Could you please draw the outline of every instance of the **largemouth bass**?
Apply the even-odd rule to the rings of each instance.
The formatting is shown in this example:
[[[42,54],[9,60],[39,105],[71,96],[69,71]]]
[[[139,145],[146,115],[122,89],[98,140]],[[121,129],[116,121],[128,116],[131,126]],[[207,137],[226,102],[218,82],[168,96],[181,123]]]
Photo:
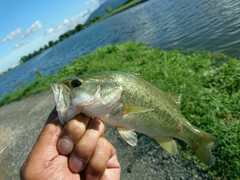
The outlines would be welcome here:
[[[91,74],[66,80],[60,83],[55,83],[51,85],[54,95],[59,118],[63,125],[70,121],[73,117],[81,112],[91,117],[95,117],[113,126],[117,127],[119,133],[126,142],[132,146],[137,146],[137,136],[135,131],[148,135],[156,139],[157,141],[165,150],[173,155],[178,154],[177,146],[173,138],[174,137],[184,141],[194,150],[197,155],[206,165],[211,166],[214,161],[211,151],[219,144],[219,139],[210,134],[193,127],[181,113],[180,108],[181,95],[166,92],[159,89],[140,76],[130,74],[122,72],[102,72]]]

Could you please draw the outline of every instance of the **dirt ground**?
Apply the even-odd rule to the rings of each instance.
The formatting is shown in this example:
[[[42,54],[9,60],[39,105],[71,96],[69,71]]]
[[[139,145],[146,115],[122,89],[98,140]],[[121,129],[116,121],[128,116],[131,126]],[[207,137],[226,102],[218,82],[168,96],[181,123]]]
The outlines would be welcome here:
[[[53,93],[50,91],[45,92],[33,95],[26,99],[19,101],[13,102],[7,105],[0,107],[0,135],[1,139],[0,144],[0,179],[12,180],[19,179],[19,170],[23,162],[26,158],[44,125],[48,115],[54,106],[54,100]],[[113,144],[116,149],[121,166],[121,179],[132,180],[136,179],[141,180],[147,180],[151,179],[156,180],[167,179],[171,180],[176,179],[209,179],[208,175],[203,171],[201,166],[188,161],[182,158],[178,155],[174,157],[170,155],[161,148],[156,141],[151,138],[144,135],[138,134],[138,144],[136,147],[132,147],[122,140],[115,128],[105,125],[106,128],[105,133],[105,137]]]

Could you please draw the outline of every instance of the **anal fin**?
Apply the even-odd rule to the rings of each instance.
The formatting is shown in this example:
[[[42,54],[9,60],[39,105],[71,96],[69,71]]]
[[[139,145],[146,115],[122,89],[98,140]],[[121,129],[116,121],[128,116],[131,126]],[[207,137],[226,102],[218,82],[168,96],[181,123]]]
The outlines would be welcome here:
[[[136,146],[137,144],[137,134],[133,131],[135,130],[130,129],[129,131],[129,129],[119,128],[119,127],[117,128],[120,135],[128,144],[132,146]]]
[[[173,155],[176,155],[178,153],[177,146],[175,142],[172,137],[154,137],[156,140],[160,145],[162,147],[168,152]]]

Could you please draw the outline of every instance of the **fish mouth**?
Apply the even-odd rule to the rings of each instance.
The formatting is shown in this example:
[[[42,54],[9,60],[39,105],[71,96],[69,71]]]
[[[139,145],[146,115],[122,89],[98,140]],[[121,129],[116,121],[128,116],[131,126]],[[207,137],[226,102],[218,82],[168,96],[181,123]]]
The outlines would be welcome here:
[[[56,83],[52,83],[51,86],[52,90],[53,90],[55,102],[56,104],[56,109],[58,113],[58,116],[62,125],[64,125],[74,117],[75,115],[80,113],[80,109],[78,109],[74,106],[72,104],[72,97],[70,89],[64,85]]]

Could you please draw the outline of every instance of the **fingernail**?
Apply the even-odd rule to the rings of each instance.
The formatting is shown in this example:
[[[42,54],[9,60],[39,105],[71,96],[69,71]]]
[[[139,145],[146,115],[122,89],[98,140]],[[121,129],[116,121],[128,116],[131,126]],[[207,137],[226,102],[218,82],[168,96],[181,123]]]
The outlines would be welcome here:
[[[63,154],[64,155],[70,154],[72,150],[74,145],[72,141],[66,136],[63,137],[58,140],[58,149],[59,153]]]
[[[70,166],[71,171],[77,173],[81,171],[83,167],[83,161],[75,156],[73,156],[70,160],[69,166]]]

